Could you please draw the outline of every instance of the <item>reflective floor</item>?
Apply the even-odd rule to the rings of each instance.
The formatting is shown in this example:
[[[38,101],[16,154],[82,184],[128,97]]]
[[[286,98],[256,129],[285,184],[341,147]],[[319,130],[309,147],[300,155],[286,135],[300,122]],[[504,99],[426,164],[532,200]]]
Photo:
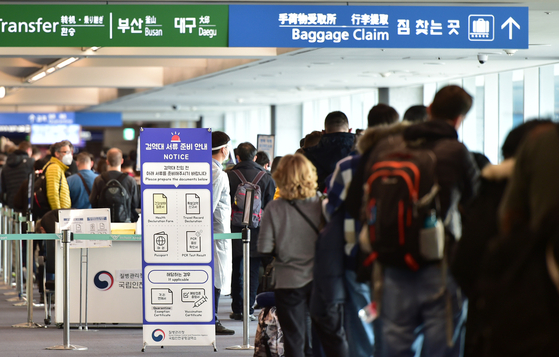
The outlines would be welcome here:
[[[218,352],[214,352],[212,346],[202,347],[167,347],[163,348],[149,347],[142,354],[142,329],[138,327],[106,326],[89,326],[89,330],[70,329],[70,344],[88,347],[86,351],[70,351],[48,350],[44,348],[63,344],[63,336],[64,330],[51,325],[46,328],[12,328],[14,324],[26,323],[28,319],[27,306],[14,306],[14,302],[6,301],[17,296],[5,294],[16,291],[0,283],[0,353],[2,357],[22,356],[20,357],[57,356],[67,353],[77,356],[190,356],[198,357],[214,356],[253,356],[253,350],[226,350],[226,347],[242,344],[242,321],[229,320],[230,307],[231,299],[226,296],[221,298],[219,317],[225,327],[235,330],[235,336],[216,336]],[[33,322],[43,323],[45,315],[44,307],[33,307]],[[254,344],[254,335],[257,326],[255,322],[250,322],[250,344]],[[39,294],[35,289],[34,301],[39,301]]]

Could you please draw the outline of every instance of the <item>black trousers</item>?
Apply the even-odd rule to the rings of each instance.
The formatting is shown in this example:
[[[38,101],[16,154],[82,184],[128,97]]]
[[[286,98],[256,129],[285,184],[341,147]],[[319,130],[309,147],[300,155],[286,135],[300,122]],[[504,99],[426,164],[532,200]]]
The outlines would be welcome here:
[[[294,357],[299,357],[312,356],[311,331],[311,323],[309,309],[310,300],[312,288],[312,282],[303,287],[294,289],[276,289],[275,294],[277,313],[280,325],[283,331],[285,356]]]
[[[232,262],[232,276],[231,289],[232,305],[231,303],[232,312],[237,313],[243,313],[243,257],[233,257]],[[254,312],[253,306],[255,302],[255,299],[259,283],[259,279],[260,257],[254,258],[250,257],[250,290],[249,297],[250,315]]]

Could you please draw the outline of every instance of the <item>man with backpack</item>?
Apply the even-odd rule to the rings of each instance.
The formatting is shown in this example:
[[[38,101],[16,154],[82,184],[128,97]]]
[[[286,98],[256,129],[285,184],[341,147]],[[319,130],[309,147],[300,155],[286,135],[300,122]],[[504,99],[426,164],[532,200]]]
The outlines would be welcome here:
[[[257,245],[261,215],[266,205],[273,200],[276,186],[271,176],[267,174],[266,170],[255,162],[257,156],[257,150],[250,142],[240,143],[236,150],[236,158],[240,162],[227,172],[229,180],[232,209],[231,232],[237,233],[243,230],[242,219],[244,208],[244,193],[248,187],[255,189],[252,217],[249,227],[251,233],[250,250],[250,295],[249,299],[250,307],[250,320],[257,320],[253,315],[253,307],[258,287],[258,282],[260,262],[260,257],[257,252]],[[232,240],[233,250],[232,283],[231,287],[232,307],[231,319],[242,320],[243,302],[243,244],[241,240]]]
[[[447,256],[454,241],[461,236],[460,217],[457,206],[474,197],[478,183],[478,172],[475,162],[465,146],[458,141],[457,130],[472,105],[472,97],[458,86],[451,85],[443,88],[438,92],[428,109],[430,120],[406,128],[401,136],[391,136],[378,143],[374,148],[367,165],[368,171],[363,182],[366,186],[363,214],[367,226],[360,238],[363,245],[372,245],[372,252],[365,261],[375,262],[375,299],[380,310],[382,329],[383,347],[386,357],[412,356],[411,348],[417,333],[424,333],[423,355],[432,357],[459,356],[459,337],[454,330],[461,315],[456,286],[448,271]]]
[[[71,208],[82,209],[92,208],[89,199],[89,195],[90,195],[94,180],[99,175],[91,170],[92,161],[89,153],[82,152],[77,155],[76,161],[77,167],[79,171],[75,174],[72,175],[67,178],[70,192],[71,203]]]
[[[139,208],[140,199],[139,190],[135,180],[126,173],[121,172],[121,166],[123,162],[122,150],[116,148],[112,148],[107,153],[107,171],[95,178],[89,199],[93,208],[111,208],[111,222],[136,222],[139,218],[135,208]]]

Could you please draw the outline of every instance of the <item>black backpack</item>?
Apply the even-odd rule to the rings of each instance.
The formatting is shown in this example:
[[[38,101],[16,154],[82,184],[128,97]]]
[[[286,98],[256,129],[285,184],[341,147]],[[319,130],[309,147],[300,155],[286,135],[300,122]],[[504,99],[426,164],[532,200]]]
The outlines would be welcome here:
[[[234,201],[232,205],[232,220],[231,222],[233,226],[244,227],[243,222],[244,209],[245,205],[245,200],[247,188],[252,188],[254,191],[253,196],[254,196],[251,219],[248,226],[250,228],[256,228],[260,226],[260,224],[262,213],[261,190],[258,184],[261,179],[266,173],[265,171],[260,171],[256,176],[252,182],[248,182],[242,173],[238,170],[233,170],[231,171],[237,175],[241,182],[237,187],[234,197]]]
[[[105,183],[105,185],[100,192],[98,196],[98,207],[110,208],[111,220],[113,222],[131,222],[132,216],[132,209],[131,196],[121,182],[129,175],[126,173],[122,173],[117,179],[109,179],[107,171],[106,173],[101,174],[101,178]]]
[[[48,201],[47,192],[46,182],[46,178],[45,174],[47,169],[52,163],[48,163],[40,173],[35,174],[34,184],[33,189],[34,192],[32,212],[35,219],[41,218],[43,215],[51,210],[51,207]]]
[[[369,239],[372,251],[363,264],[367,266],[376,260],[385,265],[416,270],[429,261],[442,259],[444,240],[444,228],[439,214],[437,194],[439,189],[436,176],[436,157],[427,145],[413,145],[407,142],[400,136],[392,138],[378,145],[367,164],[368,176],[365,186],[364,216],[369,229]],[[435,222],[430,231],[425,230],[427,223],[433,219]],[[440,257],[436,254],[425,254],[434,252],[440,253]]]

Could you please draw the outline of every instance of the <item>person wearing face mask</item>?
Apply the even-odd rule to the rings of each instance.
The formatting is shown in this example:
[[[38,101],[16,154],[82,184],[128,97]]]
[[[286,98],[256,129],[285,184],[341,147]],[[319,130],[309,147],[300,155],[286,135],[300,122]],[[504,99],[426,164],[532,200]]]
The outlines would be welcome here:
[[[73,153],[73,146],[69,141],[65,140],[51,145],[50,151],[52,156],[48,163],[44,166],[43,170],[45,173],[46,180],[47,196],[51,210],[67,208],[71,208],[71,202],[69,188],[65,175],[66,170],[67,171],[73,160],[72,151]]]

